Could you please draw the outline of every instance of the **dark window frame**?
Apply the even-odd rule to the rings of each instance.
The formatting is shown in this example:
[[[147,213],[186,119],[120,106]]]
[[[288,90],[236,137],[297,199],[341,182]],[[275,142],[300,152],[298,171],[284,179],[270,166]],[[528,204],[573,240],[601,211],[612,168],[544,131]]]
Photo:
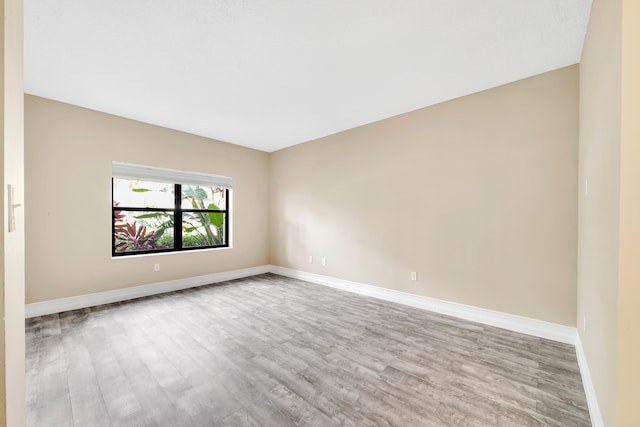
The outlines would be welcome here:
[[[114,184],[112,177],[112,257],[133,256],[138,255],[177,252],[221,248],[230,248],[229,240],[230,216],[231,209],[230,208],[231,201],[229,188],[225,188],[225,209],[214,210],[204,209],[182,208],[182,184],[178,184],[167,182],[167,184],[174,186],[174,208],[157,208],[114,206],[114,196],[113,192]],[[133,211],[138,212],[154,212],[174,214],[174,225],[173,229],[174,237],[174,248],[169,248],[122,252],[117,252],[115,247],[116,243],[115,232],[116,221],[115,214],[118,211],[129,212]],[[197,246],[193,247],[182,247],[182,214],[186,212],[221,213],[224,215],[224,244],[220,245]]]

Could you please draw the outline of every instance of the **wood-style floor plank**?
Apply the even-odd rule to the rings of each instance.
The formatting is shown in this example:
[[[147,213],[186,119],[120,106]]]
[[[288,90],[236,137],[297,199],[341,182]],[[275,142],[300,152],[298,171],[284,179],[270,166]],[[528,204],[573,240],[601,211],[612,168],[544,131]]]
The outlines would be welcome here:
[[[92,426],[474,426],[590,426],[587,405],[573,347],[559,343],[270,274],[27,320],[26,328],[27,425],[31,427]]]

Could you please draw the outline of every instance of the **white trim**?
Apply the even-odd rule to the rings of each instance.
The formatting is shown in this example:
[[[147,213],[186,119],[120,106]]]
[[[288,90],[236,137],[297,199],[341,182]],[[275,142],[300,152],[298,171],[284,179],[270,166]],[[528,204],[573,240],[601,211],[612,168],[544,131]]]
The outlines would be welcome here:
[[[162,282],[46,301],[25,305],[25,317],[28,318],[132,299],[220,282],[269,272],[368,296],[456,317],[535,336],[574,345],[576,341],[577,332],[575,328],[539,320],[412,294],[389,289],[302,271],[270,265],[254,267]]]
[[[600,410],[595,390],[590,373],[586,357],[579,334],[577,334],[576,339],[575,347],[577,359],[582,379],[583,385],[593,427],[604,427],[604,424]]]
[[[574,346],[577,334],[576,328],[525,317],[442,300],[407,293],[389,289],[302,271],[276,266],[271,266],[271,272],[277,274],[368,296],[427,310],[522,333],[573,345]]]
[[[163,168],[118,162],[113,161],[112,164],[112,178],[118,178],[159,182],[175,184],[212,186],[232,189],[232,178],[224,176],[195,172]]]
[[[267,265],[254,267],[187,278],[155,283],[144,285],[113,290],[58,299],[28,304],[25,307],[25,317],[29,318],[56,313],[138,298],[168,292],[189,288],[266,273],[270,271],[271,267]]]

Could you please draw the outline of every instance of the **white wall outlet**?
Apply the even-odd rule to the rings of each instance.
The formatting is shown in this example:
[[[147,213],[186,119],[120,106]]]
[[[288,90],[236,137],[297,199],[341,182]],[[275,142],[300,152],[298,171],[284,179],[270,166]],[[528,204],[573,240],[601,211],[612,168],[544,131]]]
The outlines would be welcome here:
[[[410,274],[410,278],[412,281],[416,281],[417,279],[417,272],[411,272]]]
[[[160,271],[160,265],[161,264],[158,263],[154,264],[154,271]]]
[[[583,332],[586,333],[587,325],[587,320],[585,315],[583,318]]]
[[[321,262],[323,266],[326,266],[326,258],[324,257],[322,257]]]
[[[313,256],[309,256],[308,258],[308,262],[311,263],[313,263]]]

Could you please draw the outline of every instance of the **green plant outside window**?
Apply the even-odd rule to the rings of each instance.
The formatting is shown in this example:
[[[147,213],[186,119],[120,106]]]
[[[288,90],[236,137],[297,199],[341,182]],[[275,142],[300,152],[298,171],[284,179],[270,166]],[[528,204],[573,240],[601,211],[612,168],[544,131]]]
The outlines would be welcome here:
[[[229,219],[229,189],[217,187],[154,182],[117,178],[113,178],[113,192],[112,219],[113,223],[112,254],[116,256],[147,253],[166,252],[219,247],[228,247]]]

